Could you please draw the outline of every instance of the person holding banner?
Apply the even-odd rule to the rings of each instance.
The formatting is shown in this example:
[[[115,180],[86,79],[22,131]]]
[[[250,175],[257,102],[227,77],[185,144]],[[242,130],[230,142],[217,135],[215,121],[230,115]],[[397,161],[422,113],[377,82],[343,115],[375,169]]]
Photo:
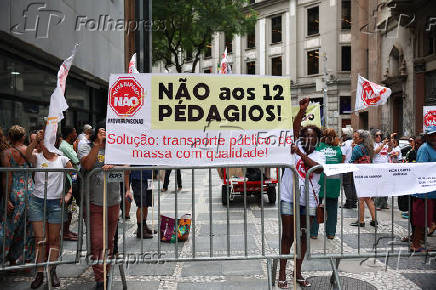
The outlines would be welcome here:
[[[325,158],[323,154],[315,149],[321,137],[322,133],[318,127],[311,125],[301,128],[301,122],[309,103],[309,97],[300,101],[300,110],[294,120],[294,135],[297,142],[291,146],[291,154],[294,154],[294,164],[298,172],[298,177],[300,192],[300,209],[300,215],[310,214],[310,223],[312,223],[315,215],[318,203],[320,187],[318,183],[322,169],[315,170],[310,177],[309,194],[309,205],[306,205],[306,201],[304,188],[306,173],[312,167],[325,163]],[[288,254],[294,241],[294,198],[293,194],[294,182],[293,172],[288,168],[285,168],[280,186],[281,197],[280,206],[282,225],[283,230],[281,242],[281,254]],[[301,265],[307,249],[306,234],[306,219],[302,217],[300,224],[301,238],[301,253],[302,259],[297,259],[294,273],[296,280],[301,287],[309,287],[312,285],[301,275]],[[280,267],[278,287],[284,289],[288,289],[289,287],[286,277],[286,268],[287,260],[283,258],[280,262]]]
[[[35,234],[37,249],[37,263],[43,263],[48,255],[49,261],[56,261],[60,254],[60,232],[62,217],[65,213],[62,209],[62,203],[68,204],[72,196],[72,189],[70,186],[64,197],[62,197],[64,188],[63,179],[64,172],[49,172],[46,179],[44,172],[36,172],[34,177],[35,181],[35,188],[29,199],[29,217]],[[72,168],[72,164],[68,157],[59,155],[48,150],[44,143],[44,132],[41,130],[26,150],[26,158],[32,163],[35,168]],[[43,267],[37,267],[37,273],[35,278],[31,284],[31,288],[35,289],[41,286],[43,282]],[[51,283],[53,287],[60,287],[60,281],[56,273],[56,266],[51,266],[50,271]],[[42,152],[38,153],[34,151],[38,143],[42,147]],[[46,243],[47,239],[49,252],[46,252]]]
[[[373,144],[370,133],[365,130],[359,130],[354,133],[353,137],[354,145],[353,149],[352,156],[349,163],[363,164],[367,164],[371,163],[372,156],[374,155],[374,149]],[[373,200],[369,197],[359,197],[359,219],[355,222],[351,223],[351,226],[365,227],[364,216],[364,204],[366,203],[370,212],[372,219],[369,225],[376,227],[378,224],[375,217],[375,208]]]
[[[114,238],[117,227],[120,208],[120,182],[111,182],[105,179],[103,171],[91,176],[90,181],[91,187],[89,192],[90,212],[90,224],[91,246],[92,259],[95,261],[102,260],[105,256],[103,242],[107,234],[108,245],[106,245],[108,251],[108,258],[112,255],[114,244]],[[80,160],[82,168],[88,172],[95,168],[101,168],[105,171],[112,169],[114,165],[105,164],[105,154],[106,136],[105,123],[101,122],[96,128],[96,133],[90,139],[91,143],[80,143],[78,150],[78,156]],[[93,267],[96,284],[96,289],[104,289],[104,279],[105,281],[103,263],[94,263]],[[106,190],[107,196],[107,225],[106,232],[103,232],[104,226],[103,222],[104,190],[104,182],[107,182]],[[124,178],[125,192],[126,198],[132,198],[130,191],[129,175],[125,173]],[[108,274],[110,265],[106,265]]]
[[[383,140],[383,135],[381,130],[376,129],[375,131],[374,138],[375,142],[374,143],[374,155],[372,163],[388,163],[389,159],[389,155],[392,150],[392,145],[391,140],[387,138]],[[387,200],[387,196],[380,197],[375,197],[375,205],[377,210],[388,209]]]
[[[421,241],[424,240],[425,230],[425,226],[430,227],[435,220],[436,208],[436,191],[435,191],[424,194],[418,194],[413,200],[413,218],[412,222],[414,227],[414,231],[412,237],[412,242],[410,250],[414,252],[421,252],[426,250],[421,245]],[[427,134],[426,141],[419,149],[417,153],[417,162],[436,162],[436,128],[430,126],[425,133]],[[425,206],[426,201],[427,203],[427,216],[424,215],[426,211]]]

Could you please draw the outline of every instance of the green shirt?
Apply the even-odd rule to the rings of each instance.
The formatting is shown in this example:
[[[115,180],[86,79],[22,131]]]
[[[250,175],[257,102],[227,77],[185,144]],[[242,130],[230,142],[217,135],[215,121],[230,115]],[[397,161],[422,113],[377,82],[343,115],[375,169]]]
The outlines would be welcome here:
[[[340,147],[336,146],[328,145],[324,143],[320,143],[316,149],[318,151],[322,152],[326,159],[326,164],[337,164],[342,162],[342,153]],[[340,194],[340,179],[326,179],[326,188],[327,198],[337,198]],[[326,174],[322,173],[319,183],[321,187],[319,195],[320,197],[324,197],[324,183],[325,175]]]

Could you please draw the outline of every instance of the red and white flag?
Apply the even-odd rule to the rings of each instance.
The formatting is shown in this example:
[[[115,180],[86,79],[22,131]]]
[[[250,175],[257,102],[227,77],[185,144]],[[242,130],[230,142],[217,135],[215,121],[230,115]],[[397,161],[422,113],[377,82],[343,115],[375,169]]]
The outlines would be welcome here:
[[[227,54],[227,47],[226,47],[224,52],[222,56],[222,61],[221,59],[219,74],[231,74],[232,72],[230,64],[228,63]]]
[[[129,63],[128,72],[129,73],[139,73],[137,69],[136,62],[136,52],[132,57]]]
[[[74,58],[78,44],[76,44],[72,52],[72,55],[65,60],[60,67],[58,72],[57,79],[57,86],[52,94],[50,99],[49,112],[46,125],[44,137],[44,146],[51,152],[61,155],[62,153],[55,148],[56,136],[58,127],[58,123],[64,118],[63,112],[67,110],[68,106],[64,95],[66,86],[66,79]]]
[[[356,112],[360,110],[365,109],[371,106],[376,106],[385,104],[391,94],[391,89],[379,85],[375,83],[371,82],[364,78],[358,75],[358,80],[356,94],[355,110]]]

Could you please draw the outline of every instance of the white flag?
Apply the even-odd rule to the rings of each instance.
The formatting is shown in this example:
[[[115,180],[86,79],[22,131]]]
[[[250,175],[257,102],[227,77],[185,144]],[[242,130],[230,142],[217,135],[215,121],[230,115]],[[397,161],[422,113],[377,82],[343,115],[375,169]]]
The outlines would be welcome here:
[[[73,50],[72,55],[63,62],[58,72],[57,86],[51,96],[50,100],[49,113],[45,130],[44,139],[44,145],[50,152],[62,155],[60,151],[55,148],[56,136],[58,127],[58,123],[64,118],[63,111],[66,111],[68,108],[65,97],[66,79],[76,52],[77,44],[76,44]]]
[[[376,106],[386,104],[387,100],[391,94],[391,89],[379,85],[375,83],[371,82],[364,78],[358,75],[358,80],[356,93],[355,112],[366,108],[370,106]]]
[[[128,72],[129,73],[139,73],[137,69],[136,62],[136,52],[132,57],[129,63]]]
[[[227,47],[226,47],[221,60],[219,74],[231,74],[232,72],[231,67],[228,63],[227,54]]]

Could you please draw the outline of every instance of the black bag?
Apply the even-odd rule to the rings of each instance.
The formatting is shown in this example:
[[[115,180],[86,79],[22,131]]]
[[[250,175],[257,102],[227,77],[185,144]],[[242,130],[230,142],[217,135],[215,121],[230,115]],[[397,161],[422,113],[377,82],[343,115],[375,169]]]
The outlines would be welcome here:
[[[398,199],[398,206],[400,211],[405,212],[409,211],[409,196],[407,195],[403,196],[399,196]]]

